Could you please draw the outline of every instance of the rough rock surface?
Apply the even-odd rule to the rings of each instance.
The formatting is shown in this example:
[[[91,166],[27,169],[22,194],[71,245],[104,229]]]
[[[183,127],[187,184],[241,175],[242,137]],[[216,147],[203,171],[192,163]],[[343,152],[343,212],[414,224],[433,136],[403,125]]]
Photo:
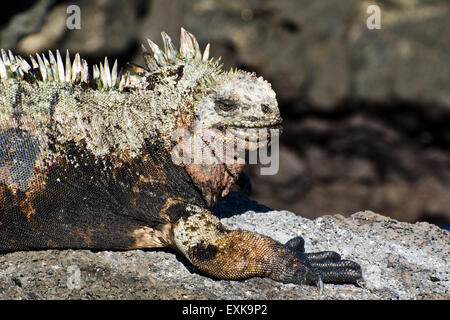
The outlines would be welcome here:
[[[233,193],[222,201],[216,212],[228,226],[261,232],[283,242],[299,234],[305,238],[307,251],[334,250],[341,253],[343,257],[353,259],[362,265],[366,285],[364,289],[351,285],[325,285],[323,295],[319,295],[315,287],[278,283],[270,279],[254,278],[243,281],[214,280],[198,273],[177,255],[170,251],[145,251],[139,250],[122,252],[71,250],[8,253],[0,256],[0,299],[7,299],[305,299],[450,299],[450,233],[431,224],[423,222],[413,224],[397,221],[368,211],[356,213],[347,218],[340,215],[321,217],[311,221],[286,211],[273,211],[255,202]]]

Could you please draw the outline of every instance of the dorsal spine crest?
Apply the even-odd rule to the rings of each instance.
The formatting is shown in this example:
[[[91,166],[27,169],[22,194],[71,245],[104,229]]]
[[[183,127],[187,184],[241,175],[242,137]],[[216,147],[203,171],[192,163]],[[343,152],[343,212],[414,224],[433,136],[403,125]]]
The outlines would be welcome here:
[[[87,61],[83,59],[76,53],[72,64],[69,51],[67,49],[65,62],[57,49],[54,54],[51,50],[48,55],[42,54],[30,55],[30,63],[20,56],[16,56],[9,50],[1,49],[0,62],[0,80],[14,79],[32,82],[42,82],[53,81],[72,84],[85,84],[90,88],[99,90],[113,88],[122,91],[126,88],[132,86],[131,74],[120,69],[116,59],[111,69],[107,57],[97,65],[93,65],[90,73]],[[214,70],[220,70],[219,60],[209,59],[210,45],[206,45],[205,50],[202,52],[194,35],[181,28],[180,42],[180,49],[177,50],[171,39],[165,32],[161,33],[164,45],[163,51],[153,41],[147,39],[150,50],[142,44],[144,59],[146,63],[145,67],[129,64],[132,70],[140,76],[146,77],[157,74],[169,76],[174,74],[173,70],[179,70],[180,66],[189,62],[202,63],[212,66]]]

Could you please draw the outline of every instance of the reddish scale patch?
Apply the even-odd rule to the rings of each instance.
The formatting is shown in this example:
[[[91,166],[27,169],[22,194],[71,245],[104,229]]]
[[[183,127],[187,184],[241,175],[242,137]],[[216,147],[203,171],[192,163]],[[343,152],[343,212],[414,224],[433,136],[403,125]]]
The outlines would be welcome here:
[[[185,167],[196,187],[200,189],[203,197],[207,204],[208,209],[214,208],[220,198],[228,194],[231,188],[237,180],[245,165],[246,164],[226,165],[213,165],[187,164]]]

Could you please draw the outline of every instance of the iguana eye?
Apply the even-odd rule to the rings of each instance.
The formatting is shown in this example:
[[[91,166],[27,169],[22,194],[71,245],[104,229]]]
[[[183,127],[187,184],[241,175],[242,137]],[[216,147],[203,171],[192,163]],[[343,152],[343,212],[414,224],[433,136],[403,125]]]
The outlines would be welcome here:
[[[262,104],[261,107],[261,108],[263,112],[263,113],[268,114],[269,114],[273,113],[270,107],[268,107],[270,106],[266,104]]]
[[[236,104],[234,101],[227,99],[218,99],[220,100],[216,100],[215,104],[220,110],[228,112],[233,110],[236,108]]]

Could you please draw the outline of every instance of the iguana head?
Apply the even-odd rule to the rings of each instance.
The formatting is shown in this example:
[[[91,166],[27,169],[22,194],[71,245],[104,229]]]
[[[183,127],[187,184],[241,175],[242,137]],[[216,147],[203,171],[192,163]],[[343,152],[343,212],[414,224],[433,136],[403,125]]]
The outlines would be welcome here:
[[[236,69],[227,71],[223,71],[218,59],[209,58],[209,43],[201,53],[198,42],[192,34],[181,28],[180,45],[180,51],[176,50],[169,36],[163,32],[164,51],[149,39],[148,42],[151,49],[151,53],[144,48],[144,55],[147,65],[143,74],[150,82],[164,83],[164,87],[176,87],[175,93],[183,96],[181,113],[188,114],[192,117],[184,117],[192,123],[184,124],[190,128],[194,124],[201,125],[203,129],[213,129],[220,130],[224,136],[226,132],[230,133],[247,141],[257,141],[262,131],[247,129],[272,129],[279,128],[282,120],[279,111],[275,93],[268,82],[252,73]]]
[[[195,106],[195,117],[204,127],[222,130],[226,130],[236,136],[243,138],[246,136],[248,140],[255,140],[257,131],[247,129],[279,128],[281,120],[275,93],[272,89],[270,84],[261,77],[257,77],[254,73],[250,73],[239,70],[232,70],[217,75],[213,81],[209,82],[207,88],[203,88],[197,98],[197,102]]]
[[[182,28],[180,39],[180,51],[176,50],[168,34],[162,33],[164,44],[164,51],[148,39],[152,54],[144,49],[144,55],[147,65],[143,74],[149,82],[159,86],[164,83],[160,90],[171,88],[174,95],[182,97],[179,112],[182,116],[181,127],[201,135],[200,139],[205,149],[214,149],[213,153],[216,158],[223,142],[227,147],[232,143],[239,141],[244,143],[244,149],[255,150],[270,143],[270,138],[277,134],[282,120],[279,111],[275,93],[268,82],[252,73],[240,70],[223,71],[218,59],[209,59],[209,43],[203,52],[199,48],[199,44],[193,35]],[[188,163],[183,164],[196,185],[202,192],[204,199],[211,208],[220,197],[225,195],[237,179],[244,166],[245,162],[235,160],[244,158],[246,153],[239,153],[235,148],[230,158],[222,147],[221,163]],[[205,129],[209,138],[215,137],[207,141],[205,137]],[[201,130],[193,129],[200,126]]]
[[[208,206],[213,207],[219,198],[227,194],[230,188],[238,178],[245,164],[246,150],[254,151],[263,146],[269,144],[273,135],[277,135],[281,120],[275,93],[268,82],[252,73],[240,70],[223,71],[218,59],[209,58],[209,43],[202,53],[196,38],[181,27],[180,50],[176,50],[169,36],[163,32],[164,50],[160,49],[156,44],[148,40],[152,53],[144,48],[144,56],[147,65],[145,68],[137,67],[142,79],[146,79],[151,89],[172,95],[171,101],[179,101],[178,112],[181,116],[178,119],[178,128],[187,129],[192,133],[199,135],[203,150],[210,149],[214,157],[220,157],[222,162],[212,164],[203,162],[182,163],[201,192]],[[222,145],[233,148],[231,155],[226,153]],[[183,145],[183,155],[191,144],[191,140]],[[235,148],[238,143],[244,144],[244,152]]]

